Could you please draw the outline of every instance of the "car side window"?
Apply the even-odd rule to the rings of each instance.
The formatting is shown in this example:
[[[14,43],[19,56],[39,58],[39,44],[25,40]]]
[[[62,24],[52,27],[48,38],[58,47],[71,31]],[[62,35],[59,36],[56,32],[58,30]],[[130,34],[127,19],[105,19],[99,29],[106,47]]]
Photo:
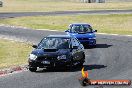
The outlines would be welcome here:
[[[79,46],[79,42],[75,39],[77,38],[72,38],[71,40],[72,44],[72,48],[74,46]]]

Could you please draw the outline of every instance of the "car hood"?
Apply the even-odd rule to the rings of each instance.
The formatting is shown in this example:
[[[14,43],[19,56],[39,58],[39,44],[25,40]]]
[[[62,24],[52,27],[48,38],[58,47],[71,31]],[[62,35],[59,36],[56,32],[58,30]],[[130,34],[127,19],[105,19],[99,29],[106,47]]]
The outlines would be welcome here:
[[[93,38],[97,36],[93,33],[85,33],[81,34],[75,33],[66,33],[71,36],[75,36],[77,38],[83,38],[81,37],[86,38]]]
[[[48,56],[52,56],[65,55],[69,54],[70,50],[71,49],[36,49],[32,51],[31,54],[33,54],[37,56],[46,56],[44,55]]]

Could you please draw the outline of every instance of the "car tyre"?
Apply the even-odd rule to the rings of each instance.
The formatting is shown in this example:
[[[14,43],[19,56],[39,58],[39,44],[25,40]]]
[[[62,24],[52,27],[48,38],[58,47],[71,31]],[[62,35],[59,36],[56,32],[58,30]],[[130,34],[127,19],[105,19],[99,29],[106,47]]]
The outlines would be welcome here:
[[[69,67],[69,70],[72,70],[74,65],[73,63],[73,59],[71,59]]]
[[[82,68],[83,67],[83,63],[85,62],[80,62],[78,66]]]
[[[29,71],[34,72],[36,72],[37,68],[33,68],[29,67]]]
[[[93,48],[96,48],[96,39],[95,41],[95,45],[94,43]]]
[[[80,61],[79,65],[77,66],[82,67],[83,67],[83,63],[85,62],[85,54],[83,54],[83,57]]]
[[[96,48],[96,45],[91,46],[94,48]]]
[[[70,68],[68,69],[72,70],[73,68],[73,62],[70,63]]]

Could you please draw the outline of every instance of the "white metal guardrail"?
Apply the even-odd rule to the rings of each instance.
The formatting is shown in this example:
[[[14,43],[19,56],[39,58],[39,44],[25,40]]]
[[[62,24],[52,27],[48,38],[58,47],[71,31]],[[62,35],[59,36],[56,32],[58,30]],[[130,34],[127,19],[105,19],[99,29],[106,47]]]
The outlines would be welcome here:
[[[81,2],[88,3],[105,3],[105,0],[81,0]]]
[[[132,2],[132,0],[80,0],[80,2],[89,3],[99,3],[112,2]]]

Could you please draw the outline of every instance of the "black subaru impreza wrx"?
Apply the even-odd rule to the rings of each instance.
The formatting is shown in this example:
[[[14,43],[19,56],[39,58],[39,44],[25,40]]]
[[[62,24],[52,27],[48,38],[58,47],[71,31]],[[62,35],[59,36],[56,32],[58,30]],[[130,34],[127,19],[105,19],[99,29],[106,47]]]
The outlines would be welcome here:
[[[51,69],[49,68],[58,67],[67,67],[72,68],[72,67],[77,65],[79,66],[83,66],[83,64],[85,61],[85,57],[84,48],[82,44],[73,36],[65,35],[50,35],[42,39],[40,43],[37,45],[33,45],[33,48],[35,48],[31,53],[29,56],[28,63],[29,61],[29,69],[31,72],[35,72],[37,69],[37,67],[42,68]]]

